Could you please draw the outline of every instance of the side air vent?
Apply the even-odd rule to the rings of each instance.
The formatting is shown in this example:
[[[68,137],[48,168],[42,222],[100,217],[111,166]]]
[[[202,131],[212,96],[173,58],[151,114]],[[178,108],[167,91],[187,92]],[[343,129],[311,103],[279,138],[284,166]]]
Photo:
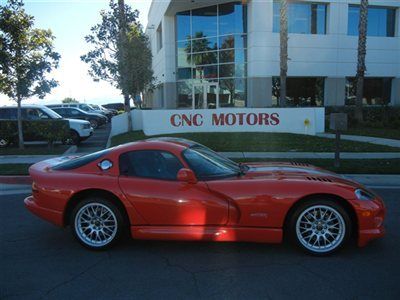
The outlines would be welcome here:
[[[313,181],[328,182],[332,182],[332,180],[328,178],[318,177],[307,177],[308,180]]]
[[[302,166],[306,167],[310,165],[306,163],[292,162],[290,163],[294,166]]]

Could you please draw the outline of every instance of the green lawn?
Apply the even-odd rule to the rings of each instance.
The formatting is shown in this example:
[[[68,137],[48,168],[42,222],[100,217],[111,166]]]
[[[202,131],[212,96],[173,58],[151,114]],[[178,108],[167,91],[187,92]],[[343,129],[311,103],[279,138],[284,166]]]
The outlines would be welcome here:
[[[28,168],[32,165],[30,164],[0,164],[0,175],[6,176],[9,175],[28,175]]]
[[[217,151],[234,152],[287,152],[291,151],[300,152],[334,152],[335,140],[320,137],[304,135],[284,133],[182,133],[180,134],[167,134],[162,136],[181,137],[196,141]],[[397,148],[366,143],[349,141],[341,141],[341,152],[395,152],[400,151],[400,148]],[[141,130],[114,136],[111,143],[113,146],[125,143],[148,138]]]
[[[298,159],[294,160],[280,159],[238,159],[235,161],[242,162],[271,161],[294,161],[312,164],[334,172],[345,174],[400,174],[400,159],[391,159],[383,160],[379,159],[367,160],[341,160],[341,167],[336,169],[333,165],[335,160],[327,159]],[[0,164],[0,175],[27,175],[30,164]]]
[[[24,150],[20,150],[20,149],[16,147],[12,147],[0,148],[0,155],[53,155],[62,154],[71,146],[65,145],[56,145],[52,148],[54,149],[49,149],[47,145],[26,145]]]

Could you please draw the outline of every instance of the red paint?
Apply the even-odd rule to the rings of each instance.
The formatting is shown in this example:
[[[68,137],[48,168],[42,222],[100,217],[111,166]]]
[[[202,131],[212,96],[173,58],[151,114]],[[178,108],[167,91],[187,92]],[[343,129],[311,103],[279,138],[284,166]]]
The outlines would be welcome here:
[[[197,181],[180,154],[189,146],[180,140],[176,142],[154,140],[126,144],[114,148],[110,153],[94,162],[71,171],[55,171],[48,167],[59,162],[56,158],[35,164],[30,169],[30,174],[34,181],[34,194],[25,199],[25,205],[32,212],[42,218],[60,226],[65,226],[65,216],[67,204],[75,194],[87,190],[101,190],[109,192],[117,197],[126,211],[129,221],[133,238],[152,239],[230,241],[278,242],[282,240],[285,219],[291,207],[304,197],[316,194],[326,194],[338,196],[348,203],[353,210],[356,217],[358,245],[363,246],[370,240],[383,236],[384,228],[382,224],[385,214],[385,210],[382,200],[378,197],[373,201],[360,201],[354,198],[354,190],[362,186],[313,166],[294,166],[289,163],[280,163],[248,164],[253,167],[259,167],[254,171],[250,171],[244,176],[207,181]],[[131,150],[167,150],[180,159],[184,167],[176,181],[167,181],[123,176],[119,176],[118,159],[120,154]],[[98,162],[106,158],[113,162],[113,166],[110,170],[103,172],[97,167]],[[331,182],[312,181],[307,179],[315,171],[321,172],[323,177],[329,178]]]

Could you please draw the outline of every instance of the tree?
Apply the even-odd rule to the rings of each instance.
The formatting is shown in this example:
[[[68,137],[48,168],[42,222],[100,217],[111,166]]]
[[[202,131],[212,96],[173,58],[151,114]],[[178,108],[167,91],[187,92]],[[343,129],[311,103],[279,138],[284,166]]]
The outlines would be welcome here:
[[[62,102],[63,103],[78,103],[80,102],[75,99],[76,98],[67,97],[63,99]]]
[[[143,32],[143,28],[137,19],[139,13],[137,10],[133,10],[121,0],[117,3],[113,0],[109,3],[110,11],[101,11],[101,22],[91,28],[91,34],[85,37],[86,42],[93,45],[94,49],[81,56],[82,60],[90,65],[89,72],[94,81],[105,80],[120,90],[124,98],[125,110],[128,114],[128,129],[132,130],[132,122],[130,112],[130,99],[135,97],[139,93],[151,85],[153,81],[151,66],[151,51],[150,51],[147,38]]]
[[[356,98],[355,117],[358,123],[363,123],[363,114],[362,107],[363,101],[364,79],[366,68],[365,60],[366,56],[367,29],[368,13],[368,0],[361,0],[360,11],[359,23],[358,30],[359,28],[358,43],[357,65],[356,84]]]
[[[287,14],[288,0],[281,0],[280,13],[280,99],[279,103],[282,107],[286,106],[286,83],[288,67],[288,23]]]
[[[53,69],[58,67],[60,55],[53,50],[53,45],[54,37],[50,30],[38,29],[34,28],[34,18],[26,13],[24,9],[24,3],[20,0],[9,0],[6,5],[0,7],[0,92],[6,95],[17,102],[18,108],[18,126],[19,148],[24,149],[24,141],[22,128],[21,107],[21,102],[25,99],[34,96],[42,98],[53,88],[57,86],[57,82],[53,79],[48,79],[47,76]]]

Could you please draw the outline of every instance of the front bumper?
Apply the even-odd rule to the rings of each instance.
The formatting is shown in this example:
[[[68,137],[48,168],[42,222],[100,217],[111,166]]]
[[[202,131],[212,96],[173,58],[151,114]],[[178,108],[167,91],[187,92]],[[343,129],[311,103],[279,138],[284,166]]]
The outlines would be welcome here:
[[[63,226],[63,216],[62,212],[53,210],[40,206],[35,200],[34,196],[30,196],[26,198],[25,197],[24,203],[26,208],[31,212],[37,216],[41,218],[58,226]]]
[[[357,243],[360,248],[368,244],[372,240],[383,237],[385,235],[384,220],[386,213],[386,209],[382,200],[378,196],[375,200],[371,201],[362,201],[356,200],[352,201],[353,206],[355,207],[358,221],[358,239]]]
[[[87,129],[81,129],[80,134],[81,139],[84,139],[82,140],[89,138],[93,133],[93,128],[91,127]]]

